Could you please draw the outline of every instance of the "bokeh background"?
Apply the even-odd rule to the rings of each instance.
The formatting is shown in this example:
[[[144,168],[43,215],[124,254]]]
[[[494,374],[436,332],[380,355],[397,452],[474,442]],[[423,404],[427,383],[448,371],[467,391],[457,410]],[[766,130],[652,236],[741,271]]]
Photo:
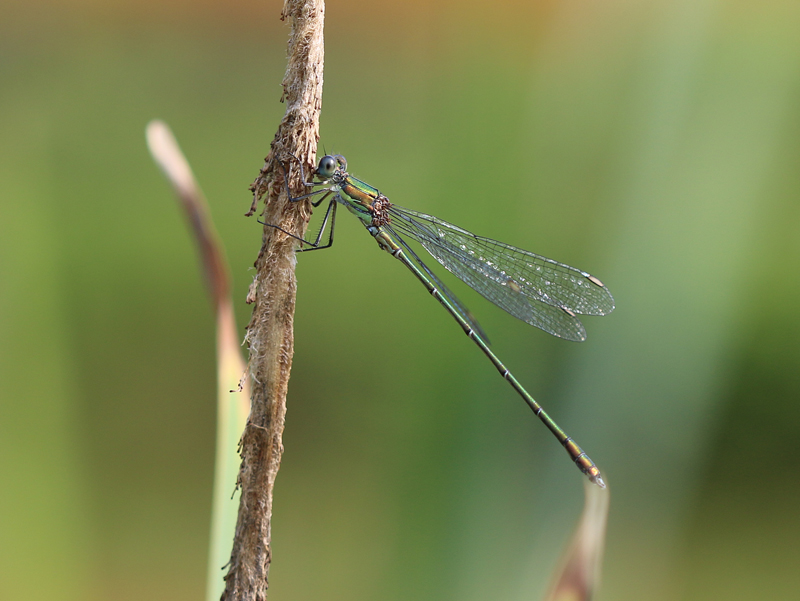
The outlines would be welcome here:
[[[381,188],[392,200],[596,273],[618,300],[613,315],[585,320],[590,339],[581,345],[560,341],[515,320],[447,278],[488,331],[499,356],[604,470],[613,492],[601,600],[795,599],[800,588],[800,462],[800,347],[800,4],[795,0],[344,1],[327,6],[325,82],[321,145],[347,156],[353,173]],[[0,600],[187,600],[203,598],[211,492],[215,405],[213,322],[192,242],[167,185],[145,151],[144,126],[156,116],[170,122],[206,193],[231,261],[241,332],[250,312],[244,302],[262,226],[243,216],[250,203],[247,187],[257,173],[284,108],[279,102],[288,28],[279,19],[279,1],[8,1],[0,23]],[[296,341],[283,464],[276,487],[270,596],[272,600],[539,599],[582,507],[582,478],[555,441],[410,274],[378,249],[356,221],[341,213],[334,249],[299,257]]]

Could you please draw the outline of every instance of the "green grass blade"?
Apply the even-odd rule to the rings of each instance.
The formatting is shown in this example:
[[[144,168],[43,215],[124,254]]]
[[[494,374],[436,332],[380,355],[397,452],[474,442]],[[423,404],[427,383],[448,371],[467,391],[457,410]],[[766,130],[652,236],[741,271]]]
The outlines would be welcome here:
[[[230,293],[230,278],[224,251],[212,222],[207,205],[189,165],[167,125],[159,121],[152,121],[147,128],[147,141],[152,155],[173,186],[199,248],[206,282],[215,309],[217,329],[217,429],[211,529],[206,595],[208,601],[217,601],[225,588],[221,570],[230,557],[230,547],[234,537],[238,506],[238,492],[234,494],[240,462],[237,450],[238,442],[249,412],[249,384],[244,376],[246,368],[236,330],[236,323]]]

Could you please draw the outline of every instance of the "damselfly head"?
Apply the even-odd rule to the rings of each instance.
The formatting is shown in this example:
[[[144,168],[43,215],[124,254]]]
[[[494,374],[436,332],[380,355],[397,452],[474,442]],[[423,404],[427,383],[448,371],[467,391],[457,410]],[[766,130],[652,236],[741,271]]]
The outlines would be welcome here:
[[[344,157],[340,155],[325,155],[320,160],[317,170],[317,175],[325,179],[331,178],[336,173],[337,169],[346,170],[346,161]]]
[[[337,166],[336,160],[330,155],[326,155],[320,159],[319,165],[317,169],[317,175],[323,178],[330,178],[334,173]]]

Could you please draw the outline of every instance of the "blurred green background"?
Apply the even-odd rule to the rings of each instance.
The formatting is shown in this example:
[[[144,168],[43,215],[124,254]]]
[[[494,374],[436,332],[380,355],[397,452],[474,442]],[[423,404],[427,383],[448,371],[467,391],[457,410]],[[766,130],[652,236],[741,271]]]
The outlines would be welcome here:
[[[347,156],[352,173],[379,187],[394,201],[596,273],[618,300],[612,316],[585,320],[590,339],[582,345],[567,343],[520,323],[447,278],[489,332],[499,356],[559,422],[592,456],[610,480],[612,498],[601,600],[795,599],[800,585],[800,468],[795,455],[800,431],[800,279],[800,4],[795,0],[619,0],[383,2],[352,0],[328,4],[321,145]],[[280,2],[14,1],[4,3],[0,43],[0,600],[189,600],[203,597],[210,508],[214,430],[213,322],[191,240],[167,184],[146,153],[143,127],[156,116],[171,124],[205,191],[231,261],[241,332],[250,312],[244,302],[262,226],[242,216],[250,204],[247,188],[258,172],[284,108],[279,102],[288,27],[279,21]],[[278,600],[539,599],[581,508],[582,480],[564,452],[435,301],[343,212],[334,249],[299,257],[296,340],[283,463],[276,487],[270,596]]]

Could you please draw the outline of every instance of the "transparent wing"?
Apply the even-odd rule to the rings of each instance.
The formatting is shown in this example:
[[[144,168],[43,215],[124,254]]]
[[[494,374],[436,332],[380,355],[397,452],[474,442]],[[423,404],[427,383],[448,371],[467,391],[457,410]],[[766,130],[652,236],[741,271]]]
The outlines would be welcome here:
[[[575,314],[604,315],[614,309],[613,298],[600,281],[587,273],[569,266],[488,238],[477,236],[459,227],[429,215],[394,206],[390,210],[392,225],[397,231],[417,241],[446,268],[485,297],[513,315],[554,335],[572,340],[585,340],[585,331]]]
[[[489,238],[482,237],[435,217],[393,205],[390,214],[396,219],[391,223],[397,230],[418,241],[441,262],[437,252],[441,251],[498,283],[515,288],[528,298],[584,315],[606,315],[614,309],[614,300],[607,288],[596,278],[581,270]],[[446,268],[458,267],[451,264]]]
[[[455,295],[424,263],[419,257],[397,233],[392,230],[391,226],[385,226],[394,236],[399,243],[406,251],[410,259],[416,263],[427,275],[445,297],[470,326],[483,340],[488,346],[490,343],[489,338],[472,314]]]

